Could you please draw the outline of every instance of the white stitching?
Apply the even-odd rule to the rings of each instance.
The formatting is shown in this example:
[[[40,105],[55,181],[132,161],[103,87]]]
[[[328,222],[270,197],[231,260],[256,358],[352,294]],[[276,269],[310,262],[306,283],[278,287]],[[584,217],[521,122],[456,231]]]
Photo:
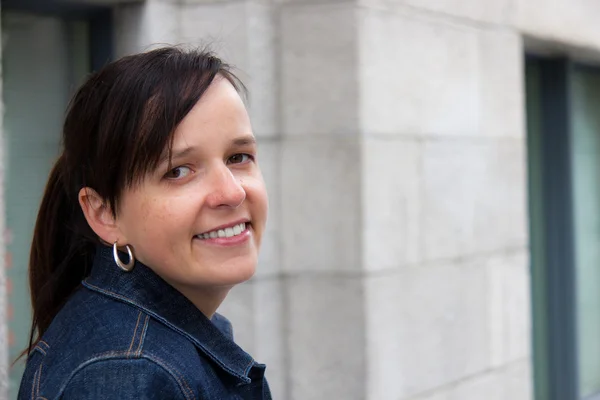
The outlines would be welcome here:
[[[33,349],[35,350],[39,350],[44,356],[46,355],[46,351],[45,351],[39,346],[37,346]]]
[[[147,314],[144,324],[144,326],[141,333],[138,347],[135,353],[135,354],[138,358],[141,354],[142,347],[145,337],[149,323],[149,317]]]
[[[36,396],[40,395],[39,394],[39,387],[41,379],[41,375],[42,371],[43,363],[40,363],[40,366],[38,372],[38,376],[36,392]]]
[[[136,324],[131,341],[129,348],[127,352],[129,354],[131,351],[133,347],[135,340],[139,324],[141,316],[142,316],[142,312],[140,311],[138,315],[137,321]]]
[[[37,370],[35,374],[34,374],[32,386],[31,393],[31,399],[34,400],[35,396],[35,391],[36,382],[38,373]]]

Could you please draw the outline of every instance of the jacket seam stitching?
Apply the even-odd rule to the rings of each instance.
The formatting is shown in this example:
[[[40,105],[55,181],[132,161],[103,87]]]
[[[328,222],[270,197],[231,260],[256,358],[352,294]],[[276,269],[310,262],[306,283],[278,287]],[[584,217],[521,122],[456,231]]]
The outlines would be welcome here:
[[[74,376],[86,367],[95,363],[103,361],[118,360],[126,360],[130,359],[127,352],[119,351],[112,351],[95,355],[93,359],[90,359],[82,363],[73,371],[57,393],[57,398],[60,398]],[[169,368],[168,364],[155,357],[144,356],[140,358],[146,359],[161,367],[164,370],[177,382],[178,386],[186,400],[190,399],[195,400],[195,397],[192,391],[183,377],[179,377],[176,370]],[[191,397],[188,396],[186,389],[191,393]],[[182,385],[182,381],[185,388]]]
[[[177,332],[191,341],[197,346],[201,348],[206,355],[207,355],[223,369],[229,373],[240,379],[245,383],[249,383],[251,381],[248,377],[238,373],[224,363],[203,345],[195,339],[191,338],[189,334],[174,326],[159,315],[148,310],[144,307],[129,298],[106,289],[101,288],[90,283],[86,279],[81,283],[89,289],[105,294],[111,295],[118,299],[123,300],[136,307],[143,309],[147,313],[153,316],[158,320],[168,324],[167,326],[171,329]],[[249,366],[245,368],[246,371],[256,362],[251,358]]]
[[[127,354],[130,354],[134,344],[139,324],[142,314],[141,310],[138,315],[138,316],[135,328],[134,329],[131,341]]]
[[[39,390],[41,378],[42,369],[43,365],[43,363],[40,363],[40,366],[38,372],[38,377],[36,387],[36,397],[39,396]]]
[[[75,368],[66,381],[62,386],[58,392],[58,398],[60,398],[68,385],[74,376],[81,370],[87,366],[92,364],[96,362],[121,358],[121,357],[127,359],[127,352],[121,351],[111,351],[94,355],[92,358],[87,360],[83,362],[76,368]]]
[[[38,343],[39,345],[40,343],[45,345],[48,349],[50,349],[50,345],[43,340],[39,340]]]
[[[31,391],[31,400],[34,400],[35,398],[35,389],[37,378],[38,372],[37,370],[35,374],[34,374]]]
[[[192,400],[195,400],[194,391],[190,388],[185,379],[175,368],[171,366],[161,359],[155,356],[149,356],[143,357],[152,361],[163,368],[165,370],[172,376],[176,379],[187,400],[189,398],[181,386],[182,383],[189,392]],[[181,382],[179,382],[179,379],[181,379]]]
[[[145,339],[149,323],[149,315],[146,315],[146,316],[143,328],[140,337],[139,343],[134,356],[138,357],[142,354],[141,353]]]
[[[38,350],[39,351],[45,356],[47,354],[46,351],[44,351],[41,347],[36,345],[34,349],[34,350]]]

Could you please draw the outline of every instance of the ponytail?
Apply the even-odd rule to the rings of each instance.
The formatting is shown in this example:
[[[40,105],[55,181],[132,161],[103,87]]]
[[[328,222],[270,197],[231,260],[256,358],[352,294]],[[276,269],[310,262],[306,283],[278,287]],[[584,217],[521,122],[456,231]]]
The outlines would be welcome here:
[[[89,272],[94,251],[94,244],[86,238],[85,226],[89,228],[84,218],[76,197],[67,193],[65,159],[64,153],[57,161],[50,174],[41,203],[34,230],[29,263],[29,279],[33,316],[33,320],[28,348],[21,355],[29,355],[65,302],[77,288],[82,280]]]

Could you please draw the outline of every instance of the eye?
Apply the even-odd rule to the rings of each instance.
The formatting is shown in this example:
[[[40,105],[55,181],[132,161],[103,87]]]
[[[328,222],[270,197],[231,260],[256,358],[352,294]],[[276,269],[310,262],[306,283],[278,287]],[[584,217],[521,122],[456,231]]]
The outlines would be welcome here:
[[[232,156],[227,161],[231,164],[243,164],[253,159],[253,156],[244,153],[240,153]]]
[[[174,180],[181,179],[191,174],[192,170],[188,167],[184,166],[180,166],[175,168],[168,172],[165,176],[165,178]]]

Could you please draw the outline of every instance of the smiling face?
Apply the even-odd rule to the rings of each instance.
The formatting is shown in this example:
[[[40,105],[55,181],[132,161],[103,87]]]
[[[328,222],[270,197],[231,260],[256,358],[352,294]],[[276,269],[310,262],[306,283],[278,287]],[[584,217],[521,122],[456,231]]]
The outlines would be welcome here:
[[[265,228],[268,206],[266,190],[257,161],[257,148],[246,109],[237,91],[226,79],[217,76],[200,100],[178,126],[174,134],[170,166],[166,156],[158,168],[147,176],[140,185],[125,190],[120,198],[116,222],[119,233],[119,243],[127,243],[133,248],[136,259],[148,266],[170,284],[184,293],[199,289],[227,288],[249,279],[255,272],[261,238]]]

